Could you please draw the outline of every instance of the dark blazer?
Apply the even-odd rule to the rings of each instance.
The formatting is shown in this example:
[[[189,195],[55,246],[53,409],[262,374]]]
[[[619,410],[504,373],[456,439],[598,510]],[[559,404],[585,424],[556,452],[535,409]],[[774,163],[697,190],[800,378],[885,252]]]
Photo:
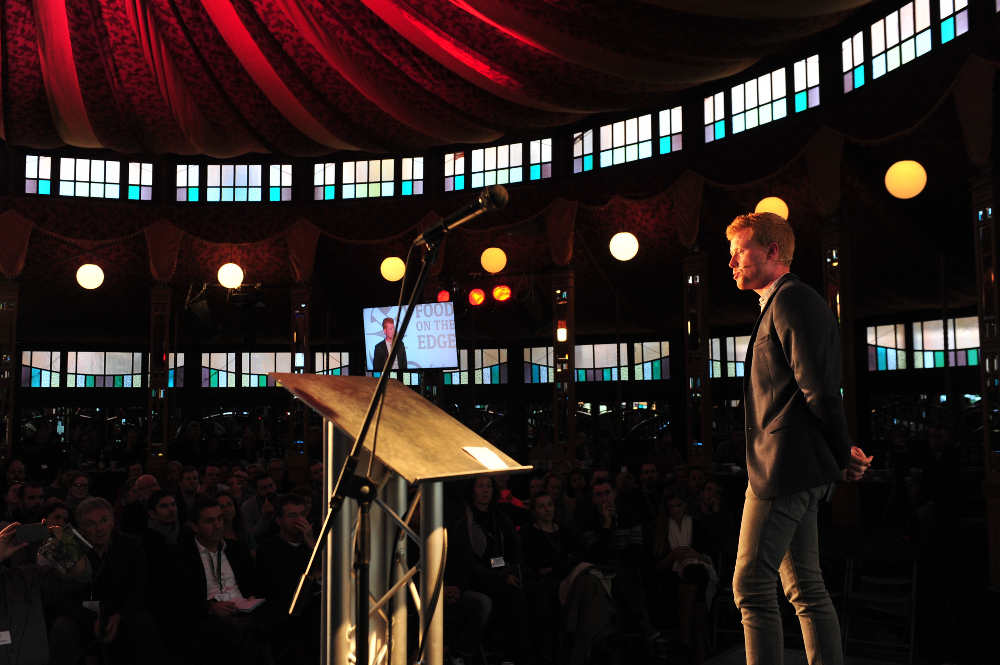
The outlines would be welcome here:
[[[388,356],[388,348],[384,339],[375,346],[373,354],[373,371],[381,372]],[[397,355],[398,366],[401,371],[407,369],[407,360],[405,346],[400,339]]]
[[[188,621],[195,622],[208,613],[207,588],[207,581],[202,561],[193,537],[188,536],[179,547],[178,574],[176,594],[176,604],[181,613]],[[237,585],[244,597],[249,597],[257,592],[253,560],[247,547],[238,541],[226,540],[224,551],[235,576]]]
[[[850,443],[841,390],[841,359],[838,324],[831,310],[819,294],[792,273],[780,277],[753,330],[745,359],[744,396],[748,475],[752,491],[758,497],[770,499],[838,480],[849,461]]]

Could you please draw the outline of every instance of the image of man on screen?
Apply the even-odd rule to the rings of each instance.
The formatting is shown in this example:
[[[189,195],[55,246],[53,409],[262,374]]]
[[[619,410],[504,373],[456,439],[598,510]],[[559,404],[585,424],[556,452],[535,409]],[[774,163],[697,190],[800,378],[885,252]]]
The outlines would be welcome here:
[[[382,320],[382,327],[385,339],[377,344],[374,349],[373,358],[373,370],[380,373],[383,369],[389,352],[394,340],[395,332],[394,318],[388,317]],[[405,369],[407,364],[405,347],[401,339],[398,346],[397,354],[391,369]]]

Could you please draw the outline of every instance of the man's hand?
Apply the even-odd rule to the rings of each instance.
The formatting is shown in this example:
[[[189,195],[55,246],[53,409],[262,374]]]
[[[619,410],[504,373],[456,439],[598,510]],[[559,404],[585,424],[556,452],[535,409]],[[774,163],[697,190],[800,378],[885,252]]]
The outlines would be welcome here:
[[[0,561],[4,561],[18,551],[28,545],[28,543],[12,544],[11,542],[15,535],[17,527],[20,526],[20,522],[13,522],[4,527],[0,534]]]
[[[873,456],[866,456],[863,450],[856,446],[852,446],[848,468],[844,470],[844,479],[850,481],[856,481],[862,478],[870,466]]]
[[[215,616],[222,617],[233,616],[237,611],[235,603],[231,601],[209,601],[209,613]]]
[[[99,641],[105,644],[111,643],[115,640],[120,623],[120,614],[116,613],[107,618],[108,619],[104,630],[102,634],[99,619],[95,620],[94,629],[95,635]]]
[[[454,604],[461,598],[461,591],[460,587],[448,585],[450,586],[445,586],[444,590],[445,602],[448,604]]]
[[[505,581],[507,585],[516,588],[521,588],[520,582],[516,575],[512,574],[507,574]]]
[[[313,527],[306,518],[300,516],[294,523],[295,528],[300,531],[303,535],[304,540],[307,545],[311,547],[315,545],[315,539],[313,535]]]

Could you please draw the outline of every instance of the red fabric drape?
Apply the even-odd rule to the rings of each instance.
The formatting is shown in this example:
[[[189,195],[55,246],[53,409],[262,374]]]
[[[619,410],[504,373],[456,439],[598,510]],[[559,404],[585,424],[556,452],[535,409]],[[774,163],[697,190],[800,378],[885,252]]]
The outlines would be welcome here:
[[[552,262],[559,266],[567,266],[572,261],[574,246],[574,234],[578,205],[577,201],[568,201],[564,199],[555,199],[545,216],[545,225]]]
[[[160,282],[169,282],[172,278],[176,269],[181,242],[184,234],[180,229],[170,223],[161,221],[153,224],[144,230],[148,249],[150,270],[154,279]]]
[[[72,45],[66,3],[41,0],[35,0],[34,5],[38,34],[38,45],[41,69],[52,114],[58,133],[64,142],[75,146],[96,148],[102,145],[91,126],[81,92]]]
[[[288,246],[291,271],[296,282],[308,282],[312,277],[320,231],[317,227],[305,220],[298,220],[291,226],[286,234],[286,241]]]
[[[12,209],[0,214],[0,269],[7,278],[14,278],[20,275],[24,268],[30,236],[33,226],[33,222]]]

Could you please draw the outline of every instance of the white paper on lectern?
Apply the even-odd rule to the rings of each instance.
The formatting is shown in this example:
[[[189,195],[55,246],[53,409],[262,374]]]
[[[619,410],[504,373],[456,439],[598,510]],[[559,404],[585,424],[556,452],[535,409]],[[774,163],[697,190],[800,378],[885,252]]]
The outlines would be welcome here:
[[[485,447],[467,446],[461,448],[489,470],[500,470],[508,468],[504,461],[491,450]]]

